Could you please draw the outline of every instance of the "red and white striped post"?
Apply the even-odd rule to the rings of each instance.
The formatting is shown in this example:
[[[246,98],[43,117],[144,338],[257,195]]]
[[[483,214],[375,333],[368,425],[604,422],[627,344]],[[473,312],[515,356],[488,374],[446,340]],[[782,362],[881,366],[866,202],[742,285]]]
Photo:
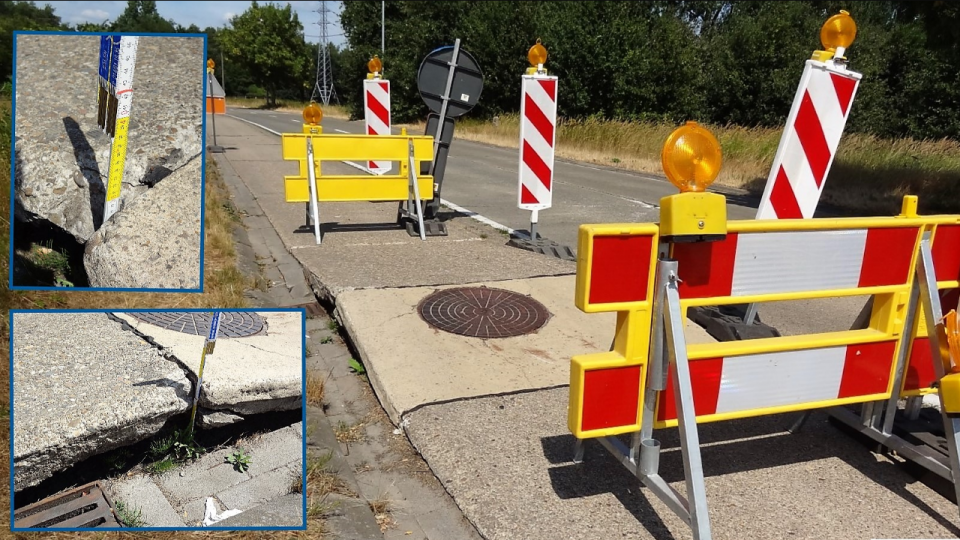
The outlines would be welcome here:
[[[855,38],[856,28],[848,13],[843,11],[828,20],[821,31],[821,39],[825,47],[835,51],[815,51],[813,59],[807,60],[768,178],[758,211],[757,219],[796,219],[813,217],[847,119],[862,74],[847,69],[843,52]]]
[[[367,135],[391,135],[391,127],[390,82],[381,78],[382,63],[377,55],[368,62],[369,75],[363,82],[364,94],[364,104],[366,131]],[[392,170],[392,161],[367,161],[367,168],[373,174],[382,175]]]
[[[546,49],[538,41],[529,51],[528,58],[532,67],[522,76],[520,122],[518,201],[518,209],[531,211],[530,240],[537,240],[536,228],[539,211],[552,207],[555,146],[558,77],[548,75],[543,67],[547,54]]]
[[[814,51],[812,59],[807,60],[762,196],[756,219],[807,219],[813,217],[821,195],[851,108],[862,74],[847,69],[844,53],[856,36],[856,26],[848,12],[842,11],[828,19],[821,29],[821,41],[826,51]],[[743,320],[751,325],[757,313],[757,304],[749,304]]]

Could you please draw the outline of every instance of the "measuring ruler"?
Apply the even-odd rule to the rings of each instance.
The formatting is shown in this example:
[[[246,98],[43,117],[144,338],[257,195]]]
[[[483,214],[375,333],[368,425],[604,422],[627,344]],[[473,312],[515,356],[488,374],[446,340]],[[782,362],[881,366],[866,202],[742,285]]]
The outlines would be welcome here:
[[[202,385],[203,373],[205,362],[205,358],[207,354],[212,354],[214,350],[220,322],[220,318],[221,312],[213,312],[211,322],[207,339],[206,339],[202,350],[200,366],[198,372],[198,380],[196,388],[189,426],[189,432],[191,435],[193,431],[200,390]]]
[[[98,126],[112,138],[106,194],[103,218],[104,223],[118,210],[127,150],[129,120],[132,104],[133,90],[132,86],[139,38],[135,36],[105,35],[101,37],[99,71],[98,108]]]

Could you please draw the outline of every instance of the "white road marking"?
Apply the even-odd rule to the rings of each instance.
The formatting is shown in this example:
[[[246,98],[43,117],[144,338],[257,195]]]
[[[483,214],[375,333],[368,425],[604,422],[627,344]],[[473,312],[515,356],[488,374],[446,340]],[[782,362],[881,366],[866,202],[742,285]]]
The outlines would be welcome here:
[[[281,137],[281,133],[262,125],[240,117],[229,114],[225,115],[227,116],[245,122],[258,127],[276,135]]]
[[[301,121],[297,119],[291,119],[292,122],[296,123],[300,123]]]
[[[350,133],[350,132],[338,129],[334,129],[335,132],[346,134]]]

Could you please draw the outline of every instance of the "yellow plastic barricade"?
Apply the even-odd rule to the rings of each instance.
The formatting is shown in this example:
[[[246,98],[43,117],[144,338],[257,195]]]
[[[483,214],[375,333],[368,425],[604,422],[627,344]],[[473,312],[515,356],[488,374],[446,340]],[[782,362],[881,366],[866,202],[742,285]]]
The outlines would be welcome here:
[[[720,170],[719,142],[701,126],[691,122],[670,134],[662,154],[666,176],[682,193],[662,198],[660,224],[588,224],[580,226],[575,303],[584,312],[617,312],[613,350],[572,357],[567,426],[577,439],[574,462],[582,461],[585,439],[597,440],[690,526],[696,539],[711,539],[697,424],[828,407],[830,415],[950,481],[960,473],[960,371],[952,373],[946,329],[941,316],[956,305],[941,305],[941,291],[960,288],[960,216],[917,216],[917,197],[906,196],[901,214],[895,217],[727,221],[724,197],[705,191]],[[687,344],[683,331],[689,307],[836,298],[872,296],[865,328],[737,341]],[[911,384],[928,391],[939,385],[950,457],[936,459],[890,432],[901,394]],[[653,429],[678,427],[687,490],[684,498],[659,475],[660,442],[653,438]],[[914,337],[921,313],[934,324]],[[845,406],[862,403],[859,417]],[[629,446],[617,435],[632,434]],[[791,430],[801,427],[805,413]]]
[[[294,203],[301,202],[307,203],[307,226],[312,222],[317,244],[321,242],[319,219],[319,202],[384,201],[406,201],[406,207],[401,209],[399,218],[416,218],[421,240],[425,240],[421,201],[434,199],[434,178],[429,175],[420,175],[421,165],[434,159],[433,138],[429,136],[409,136],[405,129],[398,135],[324,134],[320,125],[322,110],[312,102],[303,110],[304,124],[302,133],[283,133],[281,137],[283,160],[298,161],[299,170],[296,176],[284,176],[285,201]],[[348,175],[322,175],[322,161],[400,162],[399,174],[374,176],[368,174]]]

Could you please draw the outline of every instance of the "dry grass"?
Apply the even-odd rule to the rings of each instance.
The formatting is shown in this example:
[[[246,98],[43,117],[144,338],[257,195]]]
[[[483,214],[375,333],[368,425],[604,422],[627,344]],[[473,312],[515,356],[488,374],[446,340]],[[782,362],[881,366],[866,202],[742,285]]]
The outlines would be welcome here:
[[[960,212],[960,142],[949,140],[880,139],[869,135],[849,134],[842,139],[821,201],[858,213],[887,215],[899,211],[901,197],[906,194],[919,195],[922,210],[929,212]],[[660,156],[663,141],[676,126],[672,124],[591,120],[559,121],[557,132],[557,157],[635,171],[662,175]],[[708,126],[721,142],[724,154],[724,163],[717,184],[761,194],[782,133],[782,129],[748,128],[736,126]],[[519,118],[516,114],[501,116],[496,124],[465,119],[457,124],[457,138],[517,149],[519,137]]]
[[[376,499],[367,502],[373,513],[381,532],[386,532],[387,530],[396,526],[396,522],[392,517],[392,502],[381,495]]]
[[[322,407],[324,394],[325,381],[324,377],[311,371],[307,371],[306,388],[306,395],[308,404]]]
[[[364,431],[365,423],[366,425],[365,418],[353,424],[348,424],[341,420],[334,429],[335,435],[338,441],[338,442],[345,443],[358,442],[363,440],[365,436]]]
[[[227,107],[247,108],[258,109],[267,109],[266,100],[261,98],[252,98],[226,97],[226,103]],[[287,112],[295,112],[300,113],[310,103],[292,100],[279,100],[276,107],[269,107],[269,109]],[[329,105],[325,106],[321,105],[324,116],[327,117],[345,120],[349,119],[349,114],[345,106],[337,105]]]
[[[205,195],[206,199],[205,224],[204,267],[204,293],[127,293],[88,291],[10,291],[4,286],[2,299],[7,307],[22,309],[44,309],[55,308],[86,309],[107,308],[114,309],[139,308],[187,308],[210,307],[226,308],[247,306],[244,291],[255,286],[236,268],[236,257],[232,231],[240,219],[229,199],[226,188],[214,162],[208,159],[206,169]],[[6,268],[0,268],[3,272],[6,284]]]

